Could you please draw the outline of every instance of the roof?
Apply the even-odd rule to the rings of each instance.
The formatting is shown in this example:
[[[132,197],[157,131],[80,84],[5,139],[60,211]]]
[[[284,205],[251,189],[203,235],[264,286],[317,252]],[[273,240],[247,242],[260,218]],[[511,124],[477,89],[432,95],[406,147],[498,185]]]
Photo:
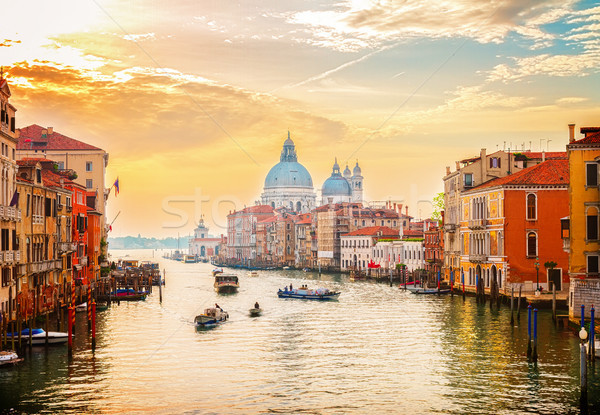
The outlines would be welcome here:
[[[100,150],[102,149],[64,135],[55,131],[51,134],[47,134],[47,137],[42,137],[42,131],[48,129],[35,124],[19,129],[20,133],[17,145],[17,150]]]
[[[407,229],[403,230],[403,237],[422,237],[423,235],[423,231],[421,230],[416,230]]]
[[[367,227],[363,228],[353,231],[341,236],[374,236],[399,237],[399,231],[385,226],[373,226],[371,227]]]
[[[558,159],[564,159],[568,158],[567,153],[565,152],[534,152],[529,151],[520,153],[528,157],[526,158],[533,159],[542,159],[542,157],[545,157],[545,160]]]
[[[574,145],[585,144],[600,144],[600,131],[589,134],[588,132],[587,136],[579,140],[577,140],[569,144],[568,146]]]
[[[549,160],[507,176],[491,180],[472,189],[480,189],[498,186],[547,186],[551,185],[556,186],[567,186],[569,183],[569,167],[567,159],[560,159],[556,160]]]

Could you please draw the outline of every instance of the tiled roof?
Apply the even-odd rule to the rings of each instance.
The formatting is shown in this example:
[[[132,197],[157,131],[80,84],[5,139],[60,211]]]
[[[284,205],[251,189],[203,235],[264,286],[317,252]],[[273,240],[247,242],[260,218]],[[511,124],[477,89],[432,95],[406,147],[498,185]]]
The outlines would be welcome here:
[[[276,221],[278,217],[274,216],[272,217],[271,217],[258,221],[257,224],[271,223]]]
[[[551,185],[565,186],[569,184],[569,169],[568,160],[564,159],[548,160],[544,162],[522,170],[516,173],[489,181],[473,189],[479,189],[497,186],[528,186]]]
[[[600,131],[593,133],[589,134],[585,137],[579,140],[569,143],[569,146],[573,145],[584,144],[600,144]]]
[[[374,226],[362,228],[346,234],[341,236],[375,236],[398,237],[399,231],[390,228],[385,226]]]
[[[423,231],[421,230],[416,230],[406,229],[404,230],[403,231],[403,236],[406,237],[422,237],[423,235]]]
[[[18,160],[17,161],[17,165],[23,167],[31,167],[35,166],[43,161],[47,161],[47,159],[43,158],[26,158]]]
[[[558,159],[565,159],[568,157],[566,152],[533,152],[529,151],[520,153],[526,156],[530,159],[542,159],[542,155],[544,155],[545,159],[545,160]]]
[[[20,133],[17,150],[101,150],[99,148],[61,134],[55,131],[44,138],[42,138],[42,130],[46,130],[48,129],[35,124],[19,129]]]

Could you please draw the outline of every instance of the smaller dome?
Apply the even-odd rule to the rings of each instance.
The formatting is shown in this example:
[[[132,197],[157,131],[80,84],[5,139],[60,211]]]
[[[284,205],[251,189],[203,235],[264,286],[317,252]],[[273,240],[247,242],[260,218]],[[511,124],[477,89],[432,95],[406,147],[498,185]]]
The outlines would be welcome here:
[[[293,140],[292,142],[290,135],[290,133],[288,130],[288,136],[284,143],[284,146],[294,146]]]
[[[333,175],[324,182],[322,189],[322,196],[351,196],[352,193],[350,185],[346,179],[338,175],[333,177]]]
[[[356,164],[356,165],[353,170],[353,175],[357,176],[360,175],[361,175],[361,169],[358,164],[358,160]]]
[[[352,174],[347,164],[346,167],[343,173],[343,176],[346,178],[350,178]]]

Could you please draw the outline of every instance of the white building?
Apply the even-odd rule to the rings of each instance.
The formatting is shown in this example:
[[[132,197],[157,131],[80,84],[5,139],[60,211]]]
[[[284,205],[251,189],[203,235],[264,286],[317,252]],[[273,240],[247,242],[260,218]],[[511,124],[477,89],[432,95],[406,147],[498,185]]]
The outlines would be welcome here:
[[[406,265],[408,271],[412,271],[425,268],[425,253],[422,241],[414,240],[400,240],[396,241],[385,241],[379,242],[372,248],[372,257],[375,263],[380,265],[383,269],[395,268],[397,264],[402,264]]]
[[[208,259],[219,254],[218,248],[222,238],[211,237],[208,232],[209,229],[205,225],[203,218],[202,218],[199,223],[197,228],[194,231],[194,238],[189,240],[189,255],[195,255],[200,258]]]
[[[340,250],[341,260],[341,270],[344,271],[352,269],[356,269],[367,270],[369,262],[373,259],[374,247],[384,242],[377,242],[382,239],[397,239],[399,236],[399,231],[385,226],[371,226],[373,227],[362,228],[340,236],[341,244]],[[374,261],[376,265],[379,262]]]
[[[286,207],[298,213],[306,213],[311,211],[316,205],[316,195],[314,191],[311,175],[305,167],[297,161],[297,155],[295,150],[295,146],[288,131],[288,138],[284,143],[280,158],[280,162],[271,168],[265,179],[264,190],[261,196],[262,205],[268,205],[273,208]]]

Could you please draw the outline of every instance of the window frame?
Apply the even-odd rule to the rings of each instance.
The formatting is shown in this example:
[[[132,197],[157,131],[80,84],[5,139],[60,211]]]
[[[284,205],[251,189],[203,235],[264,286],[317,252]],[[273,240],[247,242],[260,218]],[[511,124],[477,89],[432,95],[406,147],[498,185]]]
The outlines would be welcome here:
[[[527,193],[526,196],[526,220],[531,221],[537,221],[537,194],[533,193]],[[529,202],[531,197],[533,197],[533,216],[531,216],[530,208],[531,208],[530,204]]]
[[[588,187],[598,187],[598,163],[596,162],[586,162],[585,165],[585,186]],[[589,182],[590,176],[590,167],[594,166],[595,172],[595,183],[591,183]]]
[[[529,258],[534,258],[538,257],[539,248],[538,243],[538,236],[537,231],[531,230],[527,230],[526,233],[526,257]],[[535,251],[532,255],[530,252],[530,236],[533,234],[535,237]]]

